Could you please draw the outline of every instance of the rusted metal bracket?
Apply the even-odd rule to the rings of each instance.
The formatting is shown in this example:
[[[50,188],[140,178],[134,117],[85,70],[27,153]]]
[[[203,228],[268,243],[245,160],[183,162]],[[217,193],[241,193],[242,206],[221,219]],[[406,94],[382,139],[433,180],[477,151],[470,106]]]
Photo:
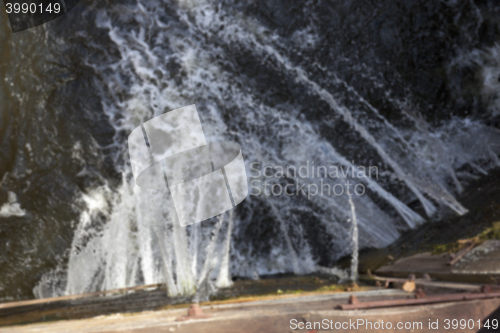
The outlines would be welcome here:
[[[210,315],[204,314],[201,308],[198,304],[193,304],[189,307],[188,311],[188,315],[186,316],[179,317],[175,320],[178,321],[183,321],[201,319],[206,319],[211,317]]]
[[[349,304],[358,304],[359,302],[359,301],[355,295],[350,295],[349,300],[348,299]]]
[[[418,299],[422,299],[426,298],[426,295],[423,290],[419,288],[415,292],[415,298]]]

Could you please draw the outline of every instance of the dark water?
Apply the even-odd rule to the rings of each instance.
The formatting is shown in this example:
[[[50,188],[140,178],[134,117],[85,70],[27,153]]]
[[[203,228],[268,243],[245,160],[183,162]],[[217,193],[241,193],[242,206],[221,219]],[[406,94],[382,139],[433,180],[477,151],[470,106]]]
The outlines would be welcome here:
[[[215,219],[187,229],[188,245],[178,246],[159,193],[144,193],[132,186],[126,143],[127,135],[144,119],[196,102],[206,135],[212,141],[230,140],[241,144],[249,175],[252,161],[275,166],[302,165],[309,161],[322,165],[378,166],[378,179],[352,181],[366,185],[366,195],[353,197],[360,231],[359,247],[383,247],[395,241],[401,233],[428,220],[467,212],[457,197],[470,181],[487,175],[488,171],[499,164],[500,140],[500,5],[495,1],[276,1],[168,2],[150,1],[82,1],[68,14],[45,25],[12,35],[5,13],[0,14],[0,91],[1,133],[0,248],[0,299],[7,300],[58,295],[165,281],[159,244],[164,242],[173,252],[166,262],[178,267],[195,265],[189,281],[197,278]],[[236,209],[231,236],[230,275],[246,277],[282,273],[304,274],[333,267],[337,259],[352,252],[350,210],[347,196],[294,197],[253,195]],[[222,238],[215,256],[224,257]],[[158,203],[155,209],[143,210],[145,203]],[[320,179],[304,179],[305,184],[320,184]],[[326,179],[332,186],[341,180]],[[292,181],[272,179],[273,183]],[[174,279],[181,281],[179,270]]]

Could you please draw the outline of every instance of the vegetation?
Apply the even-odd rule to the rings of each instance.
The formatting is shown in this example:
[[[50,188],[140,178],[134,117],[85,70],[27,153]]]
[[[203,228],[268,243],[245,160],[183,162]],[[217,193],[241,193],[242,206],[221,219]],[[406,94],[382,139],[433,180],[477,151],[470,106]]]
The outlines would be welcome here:
[[[454,242],[446,244],[442,244],[433,246],[433,254],[451,253],[455,253],[472,244],[477,245],[482,243],[487,240],[494,239],[500,239],[500,222],[494,222],[491,227],[487,228],[483,231],[477,235],[471,238],[463,239],[458,240]]]

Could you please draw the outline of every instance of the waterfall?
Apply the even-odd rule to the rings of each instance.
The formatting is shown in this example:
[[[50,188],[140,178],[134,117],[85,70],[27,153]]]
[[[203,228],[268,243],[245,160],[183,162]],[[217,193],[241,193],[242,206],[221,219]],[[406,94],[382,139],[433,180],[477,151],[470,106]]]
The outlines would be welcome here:
[[[351,240],[352,244],[351,267],[351,281],[357,281],[358,275],[358,254],[359,250],[358,229],[358,224],[357,222],[355,206],[352,200],[352,195],[348,192],[349,203],[351,210],[351,216],[352,232]]]
[[[147,191],[135,187],[135,193],[121,193],[121,200],[136,201],[131,194],[145,198],[137,207],[122,205],[126,202],[114,203],[115,210],[120,207],[124,210],[123,219],[112,220],[100,233],[85,232],[86,226],[96,212],[101,213],[106,200],[102,189],[87,200],[95,205],[89,215],[85,215],[75,236],[73,247],[68,266],[68,278],[65,291],[59,294],[78,294],[101,290],[107,290],[142,284],[165,283],[169,296],[186,295],[193,295],[198,292],[198,299],[206,299],[214,291],[212,279],[216,280],[217,286],[222,287],[230,286],[229,258],[232,216],[228,220],[228,229],[220,241],[219,234],[225,215],[220,215],[213,226],[192,225],[186,228],[181,228],[169,218],[170,211],[166,208],[161,212],[157,210],[152,217],[150,209],[155,209],[156,204],[161,203],[158,207],[169,206],[158,201],[165,198],[166,191]],[[134,220],[138,221],[138,226],[131,226]],[[43,286],[38,287],[40,293]],[[145,210],[147,215],[143,215]]]
[[[220,266],[219,272],[216,283],[216,287],[221,288],[230,287],[233,283],[231,278],[229,262],[230,249],[231,245],[231,235],[234,216],[234,210],[231,210],[228,221],[226,236],[224,244],[224,249],[222,254],[222,258]]]
[[[334,266],[337,259],[352,255],[351,280],[357,280],[358,253],[359,249],[386,247],[403,233],[445,213],[464,214],[468,211],[457,198],[470,180],[498,165],[500,132],[484,118],[454,115],[450,106],[448,118],[433,122],[422,116],[436,107],[414,96],[392,64],[371,54],[357,55],[372,44],[361,44],[353,53],[351,39],[343,36],[340,17],[328,19],[328,30],[321,25],[319,4],[303,3],[304,20],[287,28],[270,26],[265,16],[228,1],[179,1],[139,0],[130,4],[96,4],[88,23],[101,35],[87,44],[84,64],[93,74],[92,89],[98,92],[105,117],[115,131],[112,144],[97,147],[111,160],[122,179],[116,186],[108,182],[80,191],[78,207],[82,207],[68,255],[54,272],[46,275],[35,289],[37,298],[165,282],[170,296],[193,295],[201,301],[217,288],[231,286],[231,276],[251,277],[284,273],[307,274],[319,271],[348,277]],[[133,181],[124,137],[147,119],[196,102],[208,142],[235,141],[242,147],[249,180],[270,181],[272,185],[295,181],[286,177],[253,176],[252,163],[259,162],[261,167],[292,166],[299,167],[311,162],[328,167],[342,165],[357,174],[363,166],[373,165],[381,170],[377,178],[346,177],[354,184],[366,187],[365,195],[276,196],[263,194],[249,197],[231,213],[183,228],[178,226],[168,191],[140,189]],[[466,59],[476,68],[484,68],[484,88],[481,92],[489,102],[487,108],[493,115],[498,109],[496,74],[500,73],[493,59],[500,47],[495,46],[483,54],[460,54],[460,60],[449,61],[450,71]],[[310,177],[296,179],[298,187],[344,185],[344,179]],[[328,38],[333,34],[345,49],[339,47]],[[84,29],[72,35],[87,36]]]

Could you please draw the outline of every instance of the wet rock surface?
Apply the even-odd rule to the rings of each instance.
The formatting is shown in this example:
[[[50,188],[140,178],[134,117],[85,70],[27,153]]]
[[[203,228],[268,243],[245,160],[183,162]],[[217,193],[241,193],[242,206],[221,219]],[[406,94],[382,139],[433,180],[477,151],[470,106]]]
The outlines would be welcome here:
[[[500,275],[500,240],[488,240],[473,249],[462,257],[453,267],[452,272],[460,274],[491,274]]]

